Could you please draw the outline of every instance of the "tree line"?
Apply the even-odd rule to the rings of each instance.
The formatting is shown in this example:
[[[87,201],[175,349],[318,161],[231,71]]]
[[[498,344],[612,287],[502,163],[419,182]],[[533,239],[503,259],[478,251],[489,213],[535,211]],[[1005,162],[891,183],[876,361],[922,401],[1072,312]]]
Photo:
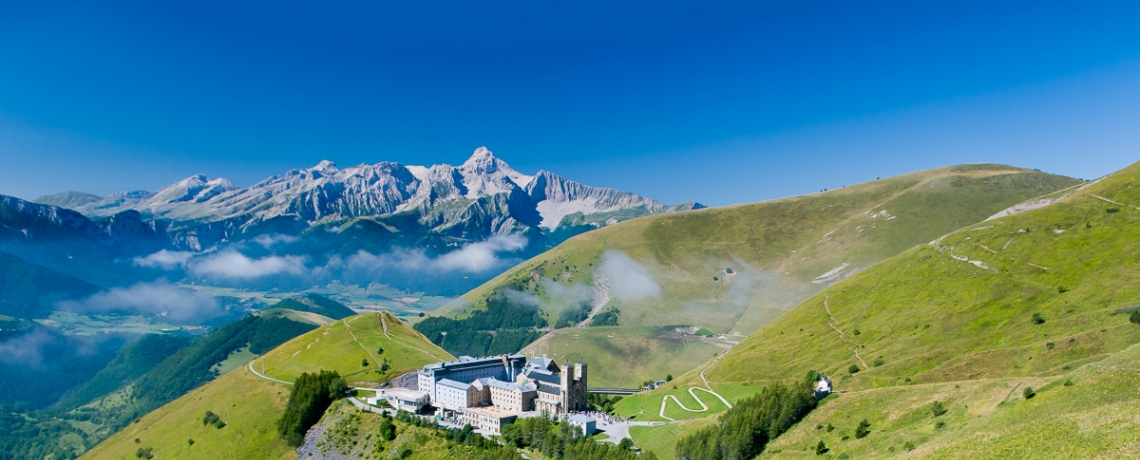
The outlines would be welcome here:
[[[777,384],[764,388],[759,394],[741,401],[722,415],[714,426],[708,427],[679,440],[675,450],[676,458],[686,460],[748,460],[759,454],[767,444],[805,417],[818,404],[812,391],[820,376],[817,372],[811,370],[803,380],[792,385]]]
[[[294,383],[290,391],[289,399],[282,415],[278,422],[278,432],[290,446],[297,447],[303,443],[305,434],[311,427],[317,423],[333,401],[344,397],[349,388],[346,383],[337,372],[322,370],[317,374],[303,373]]]

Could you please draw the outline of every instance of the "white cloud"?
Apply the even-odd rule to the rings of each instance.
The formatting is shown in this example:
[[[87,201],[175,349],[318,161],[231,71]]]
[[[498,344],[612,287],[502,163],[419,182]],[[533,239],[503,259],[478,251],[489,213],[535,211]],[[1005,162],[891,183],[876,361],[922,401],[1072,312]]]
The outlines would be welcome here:
[[[305,258],[298,256],[270,256],[254,259],[232,250],[225,250],[205,257],[197,258],[189,264],[190,271],[196,275],[248,280],[265,276],[283,274],[301,275],[306,273]]]
[[[459,249],[431,258],[421,249],[397,249],[387,254],[374,254],[363,251],[359,251],[343,262],[348,269],[359,272],[376,273],[392,269],[407,272],[453,273],[482,273],[509,263],[513,263],[517,260],[501,256],[523,249],[527,244],[526,238],[519,235],[495,236],[485,241],[466,244]],[[327,268],[335,268],[339,261],[333,260]]]
[[[78,301],[65,301],[57,303],[56,307],[61,310],[78,313],[94,313],[121,312],[129,314],[138,314],[164,316],[177,323],[192,322],[217,316],[224,312],[218,301],[213,297],[191,290],[178,287],[164,280],[148,283],[140,283],[127,288],[115,288],[94,294],[86,299]]]
[[[166,270],[172,270],[183,266],[193,257],[194,253],[187,251],[171,251],[164,249],[144,257],[137,257],[133,259],[133,264],[137,266],[152,268],[158,268]]]
[[[609,279],[610,292],[614,297],[623,302],[632,302],[650,298],[661,298],[660,287],[653,277],[642,265],[628,257],[625,253],[615,250],[607,250],[602,255],[598,271],[600,275]]]
[[[500,261],[498,254],[504,252],[514,252],[524,248],[527,243],[525,238],[519,235],[511,235],[501,236],[497,235],[485,241],[467,244],[458,250],[447,253],[434,260],[435,264],[440,268],[446,271],[460,270],[474,273],[483,272],[498,265]]]
[[[299,238],[294,236],[279,234],[270,235],[266,234],[262,234],[253,239],[254,242],[268,249],[279,244],[285,244],[292,243],[299,240]]]
[[[45,330],[37,328],[30,333],[22,335],[0,342],[0,363],[6,363],[34,367],[39,367],[43,360],[44,348],[52,341],[52,337]]]

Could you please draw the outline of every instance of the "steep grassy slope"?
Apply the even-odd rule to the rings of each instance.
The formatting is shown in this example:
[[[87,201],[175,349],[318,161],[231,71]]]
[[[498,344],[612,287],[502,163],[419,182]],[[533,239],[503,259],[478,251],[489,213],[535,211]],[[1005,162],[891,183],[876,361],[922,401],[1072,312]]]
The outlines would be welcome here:
[[[288,399],[288,387],[258,377],[243,367],[213,381],[142,417],[92,449],[82,458],[101,459],[135,458],[137,450],[151,448],[157,458],[225,458],[229,459],[296,458],[295,454],[276,433],[276,422]],[[201,423],[206,411],[211,411],[219,415],[227,425],[220,429]]]
[[[258,377],[246,365],[241,367],[148,414],[94,448],[83,458],[114,459],[133,456],[138,447],[151,447],[157,457],[171,458],[295,458],[295,453],[278,438],[276,423],[285,406],[289,390],[286,385]],[[294,339],[265,354],[265,373],[272,377],[290,382],[303,372],[316,372],[322,369],[337,371],[353,384],[360,385],[384,381],[437,360],[453,358],[387,312],[357,315],[326,325]],[[219,414],[228,425],[221,429],[201,425],[206,410]],[[373,354],[379,360],[387,359],[391,369],[383,374],[375,373],[380,364],[372,360],[366,369],[360,366],[362,359],[370,359]],[[255,370],[261,372],[262,360],[253,361]],[[384,347],[384,354],[375,355],[379,347]],[[196,440],[193,446],[189,445],[188,438]]]
[[[472,308],[482,308],[489,297],[505,290],[521,291],[548,314],[552,324],[562,309],[582,306],[595,311],[606,305],[620,308],[619,326],[691,325],[717,331],[751,333],[826,286],[910,248],[987,217],[1024,200],[1075,185],[1077,180],[1023,169],[996,165],[964,165],[937,169],[884,179],[826,192],[759,203],[640,218],[578,236],[510,270],[465,296]],[[597,360],[625,347],[622,343],[600,339],[590,343],[579,341],[577,346],[584,359]],[[677,350],[682,361],[708,359],[704,349]],[[665,375],[665,368],[634,369],[636,374]],[[445,309],[439,313],[463,316],[465,312]],[[578,332],[558,329],[556,336]]]
[[[1135,382],[1140,326],[1128,320],[1140,299],[1140,163],[1067,194],[1048,206],[975,224],[908,251],[827,288],[744,340],[723,358],[710,363],[703,375],[714,389],[759,387],[768,381],[800,378],[810,368],[832,375],[838,389],[849,391],[817,409],[800,427],[771,445],[771,453],[805,453],[822,438],[833,452],[879,456],[914,452],[947,457],[1069,457],[1134,451],[1140,440],[1134,415],[1140,399],[1128,382]],[[630,415],[660,407],[665,390],[631,397],[619,404],[619,411]],[[872,434],[865,438],[843,440],[864,417],[872,423]],[[677,380],[679,388],[704,384],[696,370]],[[950,412],[934,419],[929,408],[936,400],[946,404]],[[1025,387],[1036,387],[1038,396],[1028,400],[1022,395]],[[833,432],[815,429],[816,425],[834,424]]]

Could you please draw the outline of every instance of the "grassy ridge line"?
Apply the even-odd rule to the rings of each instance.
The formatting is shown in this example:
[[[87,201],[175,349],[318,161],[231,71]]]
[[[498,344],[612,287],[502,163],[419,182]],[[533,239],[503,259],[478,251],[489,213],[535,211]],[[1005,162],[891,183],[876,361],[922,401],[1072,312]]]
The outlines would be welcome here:
[[[1123,202],[1140,202],[1140,196],[1129,187],[1140,175],[1140,167],[1133,166],[1046,207],[972,226],[941,238],[936,243],[920,246],[827,289],[741,343],[722,361],[713,364],[707,375],[719,382],[749,381],[759,377],[792,378],[808,364],[839,376],[856,361],[850,345],[829,328],[826,299],[838,328],[862,334],[849,336],[869,362],[882,356],[883,365],[867,369],[841,384],[856,388],[899,384],[908,378],[915,382],[960,380],[1017,375],[1046,375],[1076,360],[1113,353],[1140,340],[1140,332],[1127,328],[1112,311],[1140,303],[1139,274],[1133,261],[1140,257],[1140,245],[1133,243],[1140,234],[1140,211],[1118,209],[1092,195],[1117,196]],[[1045,324],[1034,324],[1032,314],[1042,314]]]
[[[826,289],[742,342],[706,373],[713,386],[754,386],[767,381],[793,379],[809,368],[822,368],[834,377],[837,388],[850,390],[811,415],[799,428],[772,445],[769,453],[815,456],[813,446],[822,438],[835,454],[886,456],[907,453],[908,444],[926,456],[1051,458],[1135,451],[1138,442],[1135,415],[1140,398],[1133,390],[1140,354],[1140,328],[1128,322],[1126,311],[1140,302],[1140,242],[1140,163],[1066,195],[1049,206],[969,226],[926,245],[911,250]],[[657,391],[624,399],[618,409],[626,413],[658,403],[665,392]],[[831,326],[844,330],[871,367],[850,375],[848,367],[859,362],[847,342]],[[863,417],[872,422],[872,435],[861,440],[842,440]],[[933,420],[928,408],[937,400],[952,408],[946,417]],[[679,387],[698,381],[695,371],[678,378]],[[1027,386],[1037,388],[1038,397],[1027,400],[1020,393]],[[814,429],[830,422],[837,427],[833,433]]]
[[[430,362],[455,359],[451,355],[434,345],[420,334],[387,312],[361,314],[323,326],[312,332],[287,342],[262,358],[254,365],[260,370],[263,361],[266,376],[292,382],[303,372],[311,372],[317,369],[335,370],[351,383],[382,383],[405,372],[411,372]],[[383,374],[378,373],[380,360],[388,360],[390,370]],[[362,361],[369,361],[369,366],[361,366]],[[383,354],[375,354],[381,348],[385,349]],[[388,330],[386,335],[384,329],[386,323]]]
[[[813,283],[817,276],[846,265],[835,279],[872,266],[882,260],[1032,198],[1074,186],[1077,180],[1021,169],[995,165],[966,165],[932,170],[884,179],[822,193],[756,203],[639,218],[574,237],[561,245],[510,270],[465,296],[473,309],[440,311],[461,317],[482,306],[487,296],[496,289],[514,289],[535,295],[550,319],[570,304],[556,291],[576,288],[590,292],[601,254],[609,249],[620,250],[643,265],[661,287],[661,297],[632,302],[610,301],[621,310],[620,327],[686,324],[718,331],[750,333],[787,311],[835,280]],[[558,329],[522,351],[530,355],[560,351],[550,345],[574,344],[575,359],[604,362],[614,355],[630,357],[628,371],[597,375],[599,384],[621,386],[643,381],[632,376],[660,379],[693,368],[678,364],[705,361],[712,353],[697,345],[684,350],[668,347],[671,360],[650,359],[638,361],[631,358],[644,354],[644,341],[625,338],[642,336],[638,329],[617,330],[612,337],[597,335],[574,341],[575,329]],[[667,341],[664,333],[656,342]]]

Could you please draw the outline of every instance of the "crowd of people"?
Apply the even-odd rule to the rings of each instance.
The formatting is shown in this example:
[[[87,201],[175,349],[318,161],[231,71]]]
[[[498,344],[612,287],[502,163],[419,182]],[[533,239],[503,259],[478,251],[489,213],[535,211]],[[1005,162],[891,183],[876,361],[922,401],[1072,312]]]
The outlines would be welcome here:
[[[583,415],[592,418],[600,424],[611,424],[628,422],[628,420],[623,417],[596,410],[586,410],[584,411],[570,411],[568,415]]]

